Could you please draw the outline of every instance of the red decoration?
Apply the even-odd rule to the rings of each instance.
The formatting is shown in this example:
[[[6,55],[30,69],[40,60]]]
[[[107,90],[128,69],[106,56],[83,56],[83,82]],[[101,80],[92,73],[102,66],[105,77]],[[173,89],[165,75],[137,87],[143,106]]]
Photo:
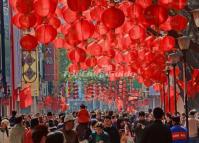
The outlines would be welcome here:
[[[37,39],[33,36],[28,34],[28,35],[23,36],[20,41],[20,44],[23,50],[28,51],[30,51],[35,50],[38,44]]]
[[[67,0],[68,7],[72,10],[78,12],[82,12],[86,10],[90,7],[91,3],[91,0]]]
[[[66,7],[65,6],[62,10],[63,17],[66,22],[69,23],[73,23],[76,19],[77,21],[77,14],[73,11]]]
[[[20,13],[27,14],[32,12],[33,8],[33,4],[34,0],[16,0],[16,8]]]
[[[185,29],[186,29],[188,23],[188,19],[186,17],[179,15],[175,15],[177,16],[173,16],[171,19],[170,24],[172,29],[177,31],[181,31]]]
[[[168,11],[165,7],[158,5],[153,5],[149,7],[145,10],[144,16],[148,23],[152,25],[159,25],[163,23],[167,20],[168,16]]]
[[[69,52],[68,54],[68,58],[74,63],[84,62],[86,58],[86,53],[83,49],[79,48],[75,48],[75,49]]]
[[[39,0],[35,2],[34,7],[35,12],[38,16],[45,17],[51,14],[54,14],[55,12],[55,10],[57,6],[57,0]]]
[[[69,30],[68,29],[68,34],[66,35],[66,39],[68,43],[72,45],[76,45],[80,43],[82,40],[86,40],[93,35],[94,31],[94,25],[88,21],[86,20],[81,20],[73,24]]]
[[[36,29],[35,34],[36,32],[36,37],[38,40],[40,42],[44,44],[48,44],[48,43],[53,41],[56,37],[57,33],[56,29],[54,29],[51,25],[45,24],[40,26]]]
[[[114,7],[113,7],[106,9],[103,13],[101,19],[103,23],[107,28],[114,29],[119,27],[123,24],[125,20],[125,16],[122,10],[119,9]]]
[[[75,73],[79,72],[80,68],[78,64],[71,64],[70,66],[69,64],[68,71],[71,73]]]
[[[93,56],[101,56],[102,54],[102,47],[98,44],[94,42],[94,43],[89,44],[87,48],[87,53]]]
[[[170,9],[171,8],[178,10],[182,10],[184,7],[185,9],[185,7],[187,4],[187,0],[173,0],[170,5]]]
[[[136,0],[136,3],[142,6],[144,9],[152,5],[152,0]]]
[[[89,67],[94,67],[97,63],[97,59],[95,57],[91,57],[91,58],[86,59],[86,65]]]
[[[142,27],[138,25],[133,25],[132,28],[129,33],[131,39],[134,40],[139,40],[137,39],[143,40],[145,38],[146,34],[146,30]]]
[[[160,46],[163,51],[167,52],[173,50],[175,46],[175,38],[174,38],[170,36],[167,36],[163,37],[163,38],[160,43]]]
[[[59,19],[55,16],[54,16],[50,18],[48,22],[48,23],[54,27],[56,29],[60,27],[61,23]]]
[[[36,23],[36,19],[37,20],[34,14],[32,13],[30,14],[24,14],[20,15],[19,20],[20,28],[24,28],[24,29],[33,27]]]
[[[96,6],[98,7],[94,7],[90,12],[91,17],[93,20],[100,21],[101,20],[101,16],[104,11],[104,7],[100,6]]]
[[[32,105],[33,102],[31,92],[31,87],[29,86],[25,88],[20,92],[19,96],[20,100],[20,108],[23,109],[28,107]]]

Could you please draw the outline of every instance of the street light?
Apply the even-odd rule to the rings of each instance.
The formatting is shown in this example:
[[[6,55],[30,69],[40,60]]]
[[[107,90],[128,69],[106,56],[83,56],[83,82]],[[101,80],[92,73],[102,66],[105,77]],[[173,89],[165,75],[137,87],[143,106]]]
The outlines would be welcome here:
[[[186,54],[189,48],[190,44],[190,38],[187,36],[183,36],[178,38],[178,43],[181,50],[183,54],[183,73],[184,89],[184,105],[186,117],[186,127],[188,132],[187,133],[187,137],[189,137],[189,130],[188,115],[188,102],[187,87],[186,72]]]
[[[173,72],[174,80],[173,84],[174,86],[174,95],[175,109],[175,115],[177,115],[177,97],[176,82],[176,67],[178,63],[180,60],[180,58],[179,53],[175,52],[170,54],[169,55],[169,59],[171,60],[171,64],[173,68]]]
[[[195,22],[196,26],[199,27],[199,9],[194,9],[196,10],[191,11],[192,14]]]
[[[167,65],[165,70],[166,72],[167,79],[168,85],[168,91],[167,92],[168,96],[168,100],[169,112],[171,111],[171,107],[170,96],[170,67]],[[170,63],[166,63],[168,64]],[[165,106],[165,105],[164,104],[164,106]]]

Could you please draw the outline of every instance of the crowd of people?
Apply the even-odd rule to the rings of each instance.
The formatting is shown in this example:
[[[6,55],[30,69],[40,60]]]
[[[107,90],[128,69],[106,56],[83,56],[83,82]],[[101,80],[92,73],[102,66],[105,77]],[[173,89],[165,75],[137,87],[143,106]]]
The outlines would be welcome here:
[[[199,143],[198,134],[199,125],[199,121],[196,117],[196,111],[194,110],[190,111],[189,116],[189,130],[186,129],[185,114],[172,115],[169,113],[164,113],[162,109],[157,107],[153,111],[149,110],[146,114],[145,112],[140,112],[136,114],[124,113],[126,112],[119,113],[111,111],[104,112],[96,111],[88,112],[85,105],[81,104],[79,112],[74,112],[70,114],[66,114],[62,113],[58,115],[48,112],[46,116],[39,113],[32,115],[18,115],[16,111],[13,111],[11,118],[5,118],[1,119],[0,138],[0,143]]]

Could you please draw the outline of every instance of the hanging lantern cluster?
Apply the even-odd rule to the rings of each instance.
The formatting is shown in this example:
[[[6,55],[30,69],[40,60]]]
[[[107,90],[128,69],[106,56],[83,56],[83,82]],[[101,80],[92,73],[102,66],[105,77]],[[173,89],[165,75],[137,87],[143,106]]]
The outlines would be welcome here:
[[[76,73],[82,70],[87,70],[92,68],[96,74],[103,72],[104,73],[109,75],[112,80],[113,80],[119,77],[137,75],[138,80],[148,86],[152,85],[155,82],[164,82],[166,78],[162,71],[165,69],[165,62],[166,60],[165,53],[174,49],[175,49],[175,39],[165,33],[172,30],[177,31],[182,31],[186,29],[188,22],[187,18],[180,14],[174,15],[169,15],[169,10],[181,11],[187,4],[187,0],[158,0],[156,3],[151,0],[141,0],[129,1],[125,0],[119,3],[114,3],[110,1],[102,0],[25,0],[12,0],[11,4],[15,13],[13,17],[13,24],[23,31],[32,31],[28,34],[23,36],[20,41],[22,49],[30,51],[35,49],[38,43],[43,44],[53,43],[55,48],[65,48],[67,51],[67,56],[71,62],[68,70],[72,73]],[[149,29],[158,33],[164,33],[164,36],[160,36],[149,31]]]

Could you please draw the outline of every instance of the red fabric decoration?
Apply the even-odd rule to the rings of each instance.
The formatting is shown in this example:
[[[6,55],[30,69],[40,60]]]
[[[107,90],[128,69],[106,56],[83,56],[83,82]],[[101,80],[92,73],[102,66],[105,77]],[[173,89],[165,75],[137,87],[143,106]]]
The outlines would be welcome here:
[[[68,54],[68,58],[74,63],[84,62],[86,58],[86,53],[83,49],[79,48],[75,48],[75,49],[69,52]]]
[[[28,34],[28,35],[23,36],[20,41],[20,44],[23,50],[27,51],[31,51],[35,50],[38,44],[37,39],[33,36]]]
[[[33,101],[32,102],[31,88],[30,86],[29,86],[25,88],[20,92],[19,96],[20,100],[20,108],[23,109],[28,107],[32,105]]]
[[[21,13],[26,14],[31,13],[31,12],[33,9],[33,4],[34,0],[16,0],[16,9]]]
[[[149,7],[145,10],[144,15],[145,18],[149,24],[154,25],[159,25],[163,23],[167,20],[168,16],[168,11],[165,7],[158,5],[153,5]]]
[[[19,19],[19,23],[21,28],[25,29],[33,27],[36,23],[37,20],[34,14],[32,13],[30,14],[24,14],[20,15]]]
[[[72,10],[78,12],[82,12],[86,10],[90,7],[91,3],[91,0],[67,0],[68,7]]]
[[[38,40],[40,42],[44,44],[46,44],[53,41],[56,37],[57,33],[56,29],[53,28],[53,26],[46,24],[39,26],[36,30],[35,32],[36,36],[36,37]]]
[[[133,19],[139,19],[140,17],[143,13],[143,9],[141,5],[136,3],[134,4],[132,4],[128,9],[128,16]]]
[[[122,10],[119,9],[114,7],[113,7],[106,9],[103,13],[101,19],[103,23],[107,28],[114,29],[119,27],[123,24],[125,20],[125,16]]]

